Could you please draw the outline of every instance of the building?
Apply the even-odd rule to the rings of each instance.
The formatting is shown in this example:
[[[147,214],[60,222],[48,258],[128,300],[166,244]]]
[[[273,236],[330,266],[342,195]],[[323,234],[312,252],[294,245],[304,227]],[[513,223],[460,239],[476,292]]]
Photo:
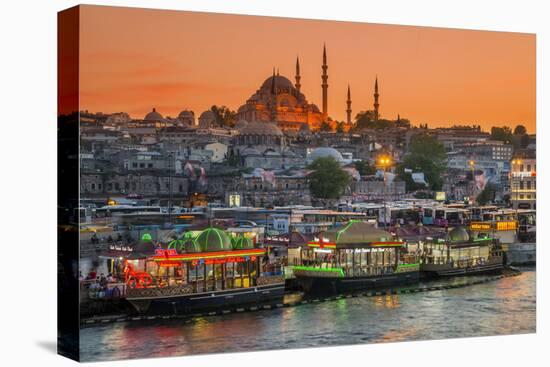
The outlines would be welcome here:
[[[156,197],[172,195],[174,197],[184,197],[188,195],[189,181],[186,177],[174,176],[156,173],[155,174],[147,173],[81,173],[80,178],[80,186],[81,194],[86,196],[107,197],[113,195],[127,195],[133,193],[138,193],[143,196]]]
[[[406,193],[406,185],[404,181],[395,179],[385,184],[383,180],[372,178],[368,178],[366,179],[362,179],[358,181],[353,181],[351,184],[351,193],[353,198],[358,201],[373,200],[385,200],[389,201],[394,200],[398,200],[404,197]]]
[[[228,188],[226,201],[229,203],[230,196],[238,195],[240,198],[240,206],[262,207],[273,206],[302,205],[311,205],[311,196],[307,182],[307,178],[303,175],[299,174],[292,175],[274,174],[270,179],[261,175],[255,174],[244,174],[239,178],[235,178],[231,186]]]
[[[280,75],[273,70],[273,74],[265,80],[258,90],[238,109],[237,120],[275,122],[282,131],[300,131],[302,125],[308,125],[311,129],[318,130],[323,121],[331,121],[328,114],[328,68],[326,46],[323,51],[321,82],[322,92],[322,112],[316,105],[309,102],[301,91],[301,80],[299,59],[296,60],[296,68],[295,83],[291,82],[287,77]],[[351,114],[351,102],[348,92],[347,112],[349,117]]]
[[[511,168],[510,179],[510,198],[513,208],[518,209],[536,209],[536,151],[532,150],[524,150],[515,153],[510,163]]]

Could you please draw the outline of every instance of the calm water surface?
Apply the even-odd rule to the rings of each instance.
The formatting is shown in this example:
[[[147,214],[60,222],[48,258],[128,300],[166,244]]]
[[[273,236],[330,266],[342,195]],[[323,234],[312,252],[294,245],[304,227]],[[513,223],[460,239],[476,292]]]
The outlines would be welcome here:
[[[527,333],[536,332],[535,269],[523,269],[524,273],[519,276],[501,279],[493,282],[462,288],[422,293],[373,297],[349,298],[315,304],[265,311],[196,318],[191,320],[142,321],[110,324],[81,329],[81,359],[87,361],[186,355],[193,354],[249,351],[279,348],[296,348],[350,344],[388,342]],[[447,282],[461,282],[465,279],[454,279]]]

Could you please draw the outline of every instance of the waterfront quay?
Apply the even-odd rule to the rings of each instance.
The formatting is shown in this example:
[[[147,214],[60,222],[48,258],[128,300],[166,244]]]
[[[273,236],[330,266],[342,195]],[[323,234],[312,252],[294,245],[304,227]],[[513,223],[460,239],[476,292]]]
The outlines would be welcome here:
[[[347,207],[340,206],[330,209],[309,207],[231,208],[211,208],[185,213],[148,212],[141,207],[126,206],[123,213],[116,213],[117,205],[111,205],[113,211],[107,216],[95,217],[81,227],[81,253],[80,272],[82,325],[93,325],[104,322],[213,315],[259,310],[268,310],[349,296],[377,296],[432,291],[447,289],[433,283],[446,278],[485,276],[483,281],[488,282],[519,274],[511,265],[534,264],[534,243],[522,241],[527,233],[520,223],[534,223],[533,211],[462,205],[457,212],[457,205],[427,201],[405,201],[376,206],[372,204]],[[448,215],[435,225],[428,208],[434,217],[439,211]],[[481,284],[477,283],[463,282],[460,287]],[[299,297],[301,302],[290,302],[288,298]],[[533,239],[533,228],[529,227],[529,240]]]

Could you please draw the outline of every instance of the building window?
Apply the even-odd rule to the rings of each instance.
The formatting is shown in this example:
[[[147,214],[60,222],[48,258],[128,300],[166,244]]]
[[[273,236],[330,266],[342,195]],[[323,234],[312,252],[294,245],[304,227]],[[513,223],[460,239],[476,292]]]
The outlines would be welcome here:
[[[138,164],[137,166],[137,162],[133,162],[132,165],[133,168],[137,168]]]
[[[91,189],[94,190],[95,190],[95,185],[96,187],[95,183],[92,183],[91,185]]]
[[[527,181],[527,189],[530,190],[531,188],[531,181]]]
[[[531,165],[529,165],[531,164],[527,165],[527,171],[530,172],[531,170]]]
[[[115,184],[115,190],[120,190],[120,186],[118,182],[116,183]]]
[[[520,190],[523,190],[524,188],[524,182],[522,181],[520,181],[519,186],[520,186]]]
[[[148,168],[153,168],[153,164],[151,163],[149,163],[147,164]]]
[[[145,168],[145,164],[144,163],[140,163],[139,166],[141,168]]]

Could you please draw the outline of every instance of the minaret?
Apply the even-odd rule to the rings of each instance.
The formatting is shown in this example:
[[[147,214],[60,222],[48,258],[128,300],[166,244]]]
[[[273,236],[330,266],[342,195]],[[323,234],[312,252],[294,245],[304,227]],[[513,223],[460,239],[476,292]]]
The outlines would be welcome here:
[[[275,94],[276,90],[275,92],[275,66],[273,69],[273,73],[271,85],[271,94]]]
[[[273,68],[273,73],[271,87],[271,115],[271,120],[274,121],[276,120],[277,111],[276,110],[277,105],[276,88],[276,81],[275,68]]]
[[[351,113],[352,115],[351,102],[352,104],[351,98],[350,87],[348,83],[347,98],[347,111],[346,109],[347,117],[347,124],[350,125],[351,125]]]
[[[377,76],[375,82],[374,102],[374,115],[375,121],[378,121],[379,117],[379,104],[378,100],[379,96],[378,89],[378,85]]]
[[[295,87],[297,90],[299,94],[300,92],[301,85],[300,82],[301,77],[300,74],[300,70],[299,59],[297,56],[296,63],[296,72],[295,81],[296,79]]]
[[[328,67],[327,63],[326,48],[324,44],[323,51],[323,59],[322,72],[323,70],[322,79],[322,106],[323,120],[325,121],[327,120],[328,112],[328,76],[327,71]]]

